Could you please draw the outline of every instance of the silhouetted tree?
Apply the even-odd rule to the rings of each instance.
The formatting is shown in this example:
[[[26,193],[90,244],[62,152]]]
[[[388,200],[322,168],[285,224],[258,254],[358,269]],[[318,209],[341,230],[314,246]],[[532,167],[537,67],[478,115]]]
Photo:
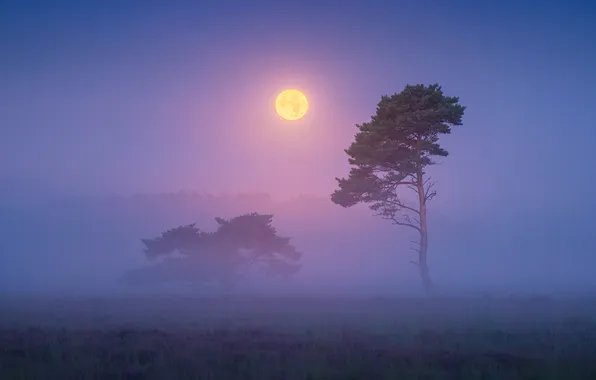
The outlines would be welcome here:
[[[218,226],[215,232],[200,231],[194,224],[180,226],[164,232],[158,237],[151,239],[141,239],[145,246],[144,253],[148,259],[155,260],[161,257],[167,258],[157,264],[129,273],[125,279],[134,282],[167,282],[216,283],[227,288],[234,286],[241,277],[251,268],[257,266],[266,274],[276,276],[289,276],[297,272],[301,266],[297,263],[302,255],[290,242],[290,238],[279,236],[272,224],[273,215],[252,213],[242,215],[228,220],[215,217]],[[178,253],[180,257],[172,257],[173,253]]]
[[[417,264],[425,290],[430,293],[435,291],[430,277],[427,261],[428,245],[427,204],[436,194],[431,177],[426,175],[426,168],[434,164],[433,156],[445,157],[449,153],[438,144],[440,134],[450,134],[452,126],[461,126],[465,107],[459,104],[459,97],[446,97],[437,83],[429,86],[421,85],[407,85],[402,92],[387,96],[382,96],[377,106],[376,112],[369,122],[357,125],[359,131],[355,136],[355,140],[345,152],[350,156],[348,160],[352,167],[348,178],[337,179],[339,187],[331,196],[333,202],[344,207],[350,207],[359,203],[366,203],[383,218],[390,220],[396,225],[409,227],[417,232],[420,238],[417,246],[418,260],[412,263]],[[398,189],[411,189],[416,195],[416,201],[408,203],[398,193]]]

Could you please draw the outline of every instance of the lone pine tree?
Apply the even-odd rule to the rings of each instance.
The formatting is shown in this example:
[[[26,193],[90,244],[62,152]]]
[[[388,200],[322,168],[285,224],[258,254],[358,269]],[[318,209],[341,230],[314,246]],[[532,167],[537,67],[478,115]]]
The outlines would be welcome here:
[[[350,207],[360,203],[365,203],[380,216],[391,221],[396,225],[409,227],[419,234],[416,251],[418,256],[417,265],[425,289],[429,294],[435,291],[430,277],[427,258],[428,250],[427,204],[436,194],[431,177],[427,175],[426,169],[435,163],[433,156],[446,157],[449,153],[439,145],[439,135],[450,134],[452,126],[461,126],[465,107],[459,104],[459,97],[444,96],[441,86],[434,84],[429,86],[421,85],[406,85],[402,92],[387,96],[382,96],[375,113],[369,122],[356,125],[359,130],[349,148],[345,151],[349,157],[348,161],[352,167],[347,178],[337,178],[339,188],[331,196],[333,202],[344,207]],[[416,196],[414,202],[406,202],[400,190],[412,191]]]

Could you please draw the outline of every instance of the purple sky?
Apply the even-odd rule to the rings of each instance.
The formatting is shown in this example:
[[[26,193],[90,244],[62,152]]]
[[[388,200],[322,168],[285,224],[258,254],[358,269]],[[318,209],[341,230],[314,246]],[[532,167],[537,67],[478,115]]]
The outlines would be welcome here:
[[[370,118],[381,95],[400,91],[407,84],[440,82],[447,95],[456,95],[467,108],[463,126],[443,141],[451,155],[433,172],[439,180],[437,206],[475,212],[520,207],[526,210],[594,206],[589,190],[596,184],[591,149],[595,128],[591,105],[596,104],[595,7],[589,3],[536,1],[488,3],[473,1],[364,2],[249,2],[161,2],[89,2],[30,3],[3,2],[0,25],[0,184],[74,194],[101,194],[195,190],[213,192],[266,191],[283,198],[307,192],[327,196],[335,187],[334,177],[347,175],[347,158],[344,153],[356,130],[354,125]],[[311,111],[303,122],[293,124],[277,120],[272,103],[277,91],[290,87],[302,88],[310,99]]]

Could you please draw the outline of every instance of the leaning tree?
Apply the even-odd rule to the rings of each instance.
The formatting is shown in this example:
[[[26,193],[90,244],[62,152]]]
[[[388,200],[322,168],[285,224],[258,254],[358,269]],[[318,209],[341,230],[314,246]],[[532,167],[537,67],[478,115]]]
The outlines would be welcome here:
[[[228,220],[215,217],[218,226],[214,232],[201,231],[193,224],[180,226],[164,232],[156,238],[141,240],[145,247],[144,252],[147,258],[153,261],[164,258],[155,264],[129,272],[124,279],[133,283],[150,283],[181,282],[206,285],[214,285],[228,289],[234,286],[252,268],[256,267],[268,275],[287,277],[297,272],[300,267],[299,261],[301,254],[290,242],[290,238],[279,236],[272,224],[273,215],[252,213],[242,215]]]
[[[350,147],[345,151],[349,157],[348,161],[352,167],[347,178],[337,179],[339,187],[331,196],[333,202],[344,207],[350,207],[360,203],[365,203],[379,215],[399,226],[405,226],[415,230],[419,237],[417,244],[418,261],[413,263],[417,265],[425,289],[429,294],[435,290],[430,278],[427,258],[428,248],[427,202],[435,196],[434,183],[425,170],[435,163],[433,157],[445,157],[449,153],[439,145],[439,135],[450,134],[452,126],[461,126],[465,107],[459,104],[459,97],[444,96],[441,86],[434,84],[429,86],[421,85],[406,85],[402,92],[387,96],[382,96],[375,113],[368,122],[357,125],[358,131]],[[415,201],[407,201],[401,189],[413,191]]]

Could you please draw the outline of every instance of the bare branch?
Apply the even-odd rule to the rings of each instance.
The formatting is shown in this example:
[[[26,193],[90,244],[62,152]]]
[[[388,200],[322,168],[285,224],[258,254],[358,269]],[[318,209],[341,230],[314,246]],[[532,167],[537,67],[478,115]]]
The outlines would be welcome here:
[[[400,208],[401,209],[405,209],[413,212],[417,214],[419,214],[419,210],[417,210],[414,208],[403,203],[401,200],[397,199],[395,200],[388,200],[385,202],[390,203]]]
[[[429,195],[425,197],[425,202],[433,199],[436,195],[437,194],[436,191],[432,191]]]
[[[429,177],[424,183],[425,189],[424,194],[424,198],[425,202],[435,197],[437,193],[436,192],[433,188],[436,182],[429,182],[431,181],[431,177]]]
[[[410,216],[406,214],[402,214],[402,216],[406,222],[407,222],[414,225],[413,221],[412,223],[412,218],[415,223],[415,225],[419,226],[417,227],[421,227],[421,224],[419,220],[415,217],[410,217]]]
[[[383,218],[393,221],[393,224],[403,226],[409,227],[414,229],[420,233],[422,233],[421,232],[420,228],[410,223],[402,222],[398,221],[395,217],[387,217],[387,216]]]

